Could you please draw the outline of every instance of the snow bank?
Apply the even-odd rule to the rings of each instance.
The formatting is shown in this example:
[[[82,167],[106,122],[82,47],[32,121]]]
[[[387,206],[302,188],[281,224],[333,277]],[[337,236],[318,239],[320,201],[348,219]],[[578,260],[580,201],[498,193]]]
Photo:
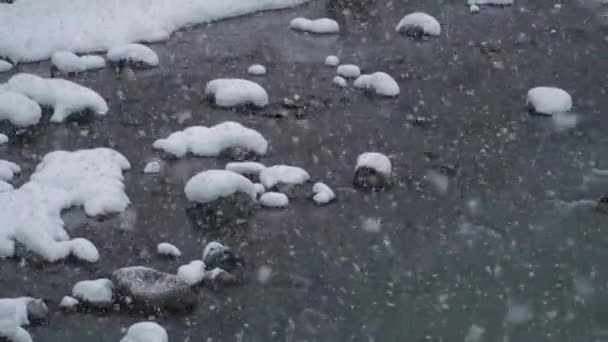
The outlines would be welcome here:
[[[256,75],[265,75],[267,72],[266,68],[262,65],[258,64],[254,64],[249,67],[247,71],[249,73],[247,74]]]
[[[104,307],[110,305],[112,301],[113,290],[114,286],[110,280],[106,278],[100,278],[102,279],[81,281],[75,284],[72,290],[72,296],[77,299],[92,305]]]
[[[39,105],[34,101],[22,94],[10,91],[2,91],[0,88],[0,120],[7,120],[16,126],[23,127],[34,125],[40,121],[42,111]]]
[[[101,148],[71,152],[61,151],[51,152],[45,156],[28,182],[18,189],[11,191],[0,193],[0,256],[13,256],[15,251],[14,240],[19,241],[29,250],[52,262],[66,257],[71,254],[78,258],[92,262],[97,261],[99,256],[93,244],[84,239],[75,239],[70,241],[61,216],[61,211],[74,206],[83,206],[86,213],[91,216],[102,215],[124,211],[130,202],[124,191],[122,171],[130,167],[128,161],[119,153],[110,149]]]
[[[530,90],[527,95],[527,104],[531,110],[539,114],[552,115],[559,113],[564,113],[570,111],[572,107],[572,98],[565,90],[554,87],[537,87]]]
[[[1,134],[0,132],[0,145],[6,144],[9,140],[8,136],[4,134]]]
[[[230,171],[222,170],[209,170],[200,173],[191,178],[187,183],[185,187],[185,192],[188,200],[204,204],[212,202],[223,197],[228,197],[238,192],[249,195],[254,201],[256,197],[256,190],[253,184],[250,180],[239,174]]]
[[[259,202],[262,206],[276,208],[283,208],[287,207],[289,203],[289,199],[285,194],[277,192],[267,192],[262,194],[259,200]]]
[[[82,53],[94,51],[105,51],[115,46],[137,42],[154,42],[168,39],[171,33],[183,27],[266,10],[276,9],[300,5],[308,0],[252,0],[248,1],[232,0],[209,0],[203,1],[181,0],[47,0],[43,1],[19,1],[9,6],[4,6],[0,12],[0,52],[14,62],[46,60],[56,51],[71,51],[75,53]]]
[[[2,60],[0,60],[0,73],[2,72],[6,72],[12,69],[13,67],[14,66],[10,63],[6,61]]]
[[[407,15],[403,17],[396,27],[396,31],[399,32],[406,33],[410,32],[417,33],[417,31],[425,35],[435,36],[439,35],[441,31],[441,27],[438,21],[433,17],[425,13],[420,12],[416,12]]]
[[[225,167],[226,170],[245,175],[253,175],[257,176],[262,170],[266,168],[266,166],[260,163],[256,162],[230,162]]]
[[[278,184],[302,184],[310,179],[310,175],[302,168],[284,165],[278,165],[270,167],[263,169],[260,173],[260,180],[266,189],[270,189]]]
[[[257,83],[243,79],[234,79],[227,78],[223,79],[215,79],[206,84],[205,95],[213,99],[216,105],[222,107],[232,107],[252,104],[258,107],[265,107],[269,102],[269,98],[265,89]]]
[[[50,121],[53,122],[63,122],[69,115],[89,109],[99,115],[105,115],[108,111],[108,106],[105,100],[97,93],[90,89],[67,80],[57,78],[51,79],[46,79],[30,74],[21,73],[14,76],[9,80],[7,85],[9,90],[20,93],[32,99],[42,106],[54,107],[54,111]]]
[[[338,66],[337,70],[337,74],[340,76],[347,78],[352,78],[359,77],[361,73],[360,69],[357,65],[349,64],[345,64],[347,65],[342,65]]]
[[[392,166],[389,158],[385,155],[380,153],[374,152],[367,152],[362,154],[358,157],[356,165],[355,170],[365,167],[375,170],[386,177],[390,177],[392,170]]]
[[[334,34],[339,32],[339,25],[335,20],[327,18],[323,18],[312,20],[302,17],[293,19],[290,23],[290,28],[297,30],[318,34]]]
[[[196,126],[189,127],[182,131],[178,131],[171,134],[168,138],[155,141],[152,146],[156,149],[161,149],[178,157],[183,157],[189,152],[197,156],[210,157],[214,157],[218,156],[225,150],[231,148],[243,148],[253,152],[259,155],[265,155],[268,147],[268,143],[264,137],[258,132],[231,121],[228,121],[212,127]]]
[[[319,205],[326,204],[330,202],[335,198],[335,194],[331,188],[325,184],[320,182],[316,182],[313,186],[312,190],[315,195],[313,197],[314,202]]]
[[[514,0],[467,0],[467,4],[470,5],[512,5],[514,2]]]
[[[106,65],[105,61],[102,57],[93,55],[78,56],[72,52],[66,51],[57,51],[51,57],[51,62],[58,70],[67,73],[77,73],[89,70],[104,68]]]
[[[400,91],[399,85],[397,83],[391,76],[386,73],[382,72],[376,72],[369,75],[362,75],[355,80],[353,84],[355,87],[360,88],[368,89],[374,91],[376,94],[389,97],[393,97],[398,95]]]
[[[191,286],[201,283],[205,276],[205,265],[203,261],[199,260],[195,260],[186,265],[180,266],[177,272],[177,276],[186,283]]]
[[[338,57],[333,55],[329,55],[331,56],[327,56],[325,60],[325,65],[327,66],[336,67],[338,66],[340,61]]]
[[[106,58],[113,62],[118,62],[123,61],[149,67],[154,67],[159,65],[159,58],[155,52],[147,46],[139,44],[127,44],[115,46],[109,49]]]
[[[175,246],[169,243],[163,242],[164,243],[159,243],[157,246],[157,253],[160,255],[170,256],[174,257],[178,257],[182,255],[181,251]]]
[[[332,81],[333,83],[334,84],[342,88],[347,86],[347,82],[344,77],[339,76],[335,76]]]
[[[168,337],[167,333],[163,327],[154,322],[140,322],[132,325],[127,331],[126,336],[122,338],[120,342],[168,342]]]

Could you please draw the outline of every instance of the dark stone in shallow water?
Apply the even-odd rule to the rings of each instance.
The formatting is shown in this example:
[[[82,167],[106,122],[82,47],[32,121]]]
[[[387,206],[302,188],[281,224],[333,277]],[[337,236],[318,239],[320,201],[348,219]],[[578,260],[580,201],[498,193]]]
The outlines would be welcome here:
[[[357,187],[367,191],[377,191],[386,189],[391,186],[391,179],[378,172],[374,169],[366,167],[362,167],[356,170],[354,179],[353,184]]]
[[[187,215],[193,225],[205,229],[220,229],[226,225],[230,225],[246,219],[251,216],[254,210],[255,203],[248,194],[238,193],[231,196],[219,199],[210,203],[202,204],[197,203],[187,209]]]
[[[605,214],[608,214],[608,195],[601,197],[596,207],[597,210]]]
[[[43,300],[39,299],[34,299],[27,304],[26,307],[28,318],[32,324],[39,323],[46,320],[48,317],[49,310]]]
[[[205,264],[207,270],[212,270],[216,268],[220,268],[228,272],[233,270],[240,264],[242,260],[234,254],[234,252],[228,247],[223,246],[223,247],[212,251],[205,255],[203,261]]]

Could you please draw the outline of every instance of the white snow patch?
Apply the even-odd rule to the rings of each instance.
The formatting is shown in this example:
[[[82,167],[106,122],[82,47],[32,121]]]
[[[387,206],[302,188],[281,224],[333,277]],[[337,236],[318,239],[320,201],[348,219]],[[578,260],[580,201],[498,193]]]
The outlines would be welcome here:
[[[278,184],[302,184],[310,179],[310,175],[303,169],[298,167],[283,165],[275,165],[275,166],[264,168],[260,173],[260,180],[266,189],[270,189]]]
[[[251,181],[242,175],[230,171],[222,170],[208,170],[200,173],[191,178],[187,183],[185,187],[185,192],[188,200],[204,204],[214,201],[222,197],[228,197],[239,192],[249,195],[254,201],[256,197],[256,191],[255,187]]]
[[[255,190],[257,195],[260,195],[264,193],[265,191],[265,187],[260,183],[254,183]]]
[[[333,83],[334,84],[338,86],[343,88],[347,86],[347,82],[346,79],[341,76],[335,76],[332,81]]]
[[[104,68],[106,65],[105,60],[100,56],[90,55],[80,56],[68,51],[56,51],[51,57],[52,64],[60,71],[67,73],[78,73],[90,70]]]
[[[19,298],[4,298],[0,299],[0,337],[8,338],[9,341],[18,342],[31,342],[32,339],[29,333],[24,329],[20,327],[29,324],[27,313],[27,304],[34,299],[29,297],[21,297]]]
[[[353,84],[356,88],[361,88],[368,89],[373,91],[379,95],[391,97],[397,96],[400,92],[399,86],[395,80],[390,76],[386,73],[382,72],[377,72],[367,75],[362,75],[357,78]]]
[[[514,2],[514,0],[467,0],[467,4],[470,5],[512,5]]]
[[[199,283],[204,279],[205,273],[205,265],[203,261],[199,260],[195,260],[186,265],[180,266],[177,272],[177,276],[189,285],[191,286],[195,285]]]
[[[61,122],[70,115],[88,109],[90,109],[98,115],[105,115],[108,111],[108,106],[105,100],[96,92],[86,87],[82,86],[70,81],[58,78],[49,79],[45,79],[32,74],[21,73],[14,76],[8,81],[8,89],[12,91],[20,93],[32,99],[42,106],[54,107],[54,111],[50,121],[53,122]]]
[[[260,284],[266,284],[270,280],[272,276],[272,272],[273,272],[271,267],[267,265],[263,265],[258,268],[258,269],[256,273],[257,279]]]
[[[208,243],[207,243],[203,251],[203,259],[207,259],[207,257],[210,253],[214,253],[221,250],[228,248],[221,243],[217,241],[212,241]]]
[[[425,177],[435,188],[437,192],[443,194],[447,193],[449,186],[449,179],[446,175],[442,174],[437,171],[433,170],[428,170],[425,176]]]
[[[315,195],[313,197],[314,202],[319,205],[326,204],[330,202],[335,198],[335,194],[331,188],[325,184],[320,182],[316,182],[313,186],[312,190]]]
[[[313,20],[301,17],[293,19],[290,23],[290,28],[297,30],[318,34],[334,34],[339,32],[339,24],[335,20],[327,18],[321,18]]]
[[[225,150],[229,148],[244,148],[254,152],[259,155],[265,155],[268,147],[268,142],[260,133],[252,129],[247,128],[236,122],[228,121],[212,127],[196,126],[189,127],[182,131],[178,131],[171,134],[168,138],[156,140],[153,144],[154,149],[161,149],[178,157],[183,157],[189,152],[197,156],[210,157],[214,157],[218,156]]]
[[[10,63],[6,61],[2,60],[0,60],[0,73],[10,71],[13,67],[14,66]]]
[[[127,334],[122,338],[120,342],[168,342],[168,335],[163,327],[154,322],[140,322],[134,324],[127,330]]]
[[[93,263],[99,261],[99,253],[93,243],[86,239],[80,238],[76,238],[70,241],[71,253],[78,259]]]
[[[64,296],[61,301],[59,305],[62,308],[72,308],[78,305],[80,303],[79,302],[76,298],[69,296]]]
[[[107,60],[114,62],[124,61],[150,67],[154,67],[159,65],[159,59],[156,53],[150,48],[141,44],[126,44],[112,47],[107,51]]]
[[[0,133],[0,145],[6,144],[9,140],[8,136],[4,134]]]
[[[0,180],[5,181],[11,181],[14,177],[15,175],[20,173],[21,171],[20,167],[16,164],[15,163],[0,159]]]
[[[474,14],[479,13],[480,9],[480,7],[479,6],[475,4],[471,4],[469,7],[469,11]]]
[[[205,95],[214,99],[215,105],[222,107],[231,107],[252,104],[258,107],[265,107],[269,102],[269,98],[265,89],[257,83],[245,79],[227,78],[222,79],[216,79],[209,82],[205,88]]]
[[[159,161],[153,161],[146,164],[143,171],[145,175],[146,174],[154,174],[159,173],[161,169],[161,165]]]
[[[266,68],[262,65],[258,64],[254,64],[249,67],[247,71],[248,73],[249,74],[258,76],[261,75],[265,75],[267,72]]]
[[[112,282],[107,277],[95,280],[89,280],[81,281],[75,284],[72,290],[72,296],[76,299],[96,305],[106,305],[112,303],[112,296],[114,287]]]
[[[527,95],[527,105],[533,109],[536,113],[548,115],[553,115],[559,113],[564,113],[570,111],[572,107],[572,98],[565,90],[554,87],[543,87],[536,87],[530,90]]]
[[[230,162],[225,167],[226,170],[245,175],[258,175],[262,170],[266,168],[266,166],[260,163],[256,162]]]
[[[355,78],[360,76],[361,72],[360,73],[360,69],[357,65],[349,64],[346,64],[338,66],[337,70],[337,74],[340,76],[347,78]]]
[[[365,167],[373,169],[387,177],[391,176],[392,169],[392,165],[389,158],[385,155],[377,152],[367,152],[360,155],[359,156],[355,167],[355,171],[362,167]]]
[[[160,255],[170,256],[174,257],[178,257],[182,255],[181,251],[175,246],[174,245],[169,243],[163,242],[164,243],[159,243],[157,246],[157,253]]]
[[[155,42],[168,39],[173,32],[183,27],[201,23],[210,22],[264,10],[278,9],[302,4],[308,0],[257,0],[243,1],[209,0],[203,1],[181,0],[107,0],[103,1],[91,0],[46,0],[44,1],[19,1],[8,6],[3,6],[0,16],[0,50],[9,59],[15,62],[27,62],[48,59],[54,52],[64,50],[80,53],[96,51],[105,51],[115,46],[137,42]]]
[[[40,105],[26,96],[16,92],[8,91],[3,91],[0,87],[0,120],[7,120],[16,126],[23,127],[37,124],[40,120],[42,111]]]
[[[289,199],[285,194],[276,192],[267,192],[262,194],[259,201],[262,206],[276,208],[283,208],[287,207],[289,203]]]
[[[432,16],[428,14],[421,12],[414,12],[403,17],[396,27],[396,32],[403,32],[413,28],[420,29],[425,35],[436,36],[440,35],[441,31],[441,27],[438,21]]]
[[[337,56],[333,55],[330,55],[326,57],[325,61],[325,65],[328,66],[332,67],[336,67],[339,65],[340,61],[340,60]]]

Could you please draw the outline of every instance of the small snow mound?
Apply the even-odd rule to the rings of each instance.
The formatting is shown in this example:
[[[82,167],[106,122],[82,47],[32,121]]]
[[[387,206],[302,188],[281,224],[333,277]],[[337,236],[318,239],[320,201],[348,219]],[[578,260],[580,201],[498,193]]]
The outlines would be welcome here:
[[[72,290],[72,296],[79,300],[95,306],[105,307],[109,306],[112,302],[113,289],[114,287],[111,281],[106,278],[100,278],[102,279],[81,281],[74,286]]]
[[[159,243],[157,246],[157,253],[160,255],[176,257],[180,257],[182,254],[180,250],[175,246],[174,245],[169,243],[163,242],[164,243]]]
[[[480,9],[478,5],[474,4],[471,4],[469,7],[469,11],[474,14],[479,13]]]
[[[407,15],[403,17],[396,27],[396,31],[399,32],[417,35],[423,35],[436,36],[440,35],[441,27],[438,21],[432,16],[425,13],[420,12],[416,12]]]
[[[10,63],[6,61],[2,60],[0,60],[0,73],[10,71],[13,67],[14,66]]]
[[[79,302],[76,298],[69,296],[64,296],[61,301],[59,305],[61,308],[68,309],[72,308],[78,305],[80,303]]]
[[[168,335],[163,327],[154,322],[140,322],[134,324],[127,330],[127,334],[122,338],[120,342],[168,342]]]
[[[15,163],[0,159],[0,180],[5,181],[11,181],[14,177],[15,175],[20,173],[21,171],[20,167],[16,164]]]
[[[287,207],[289,203],[289,199],[285,194],[276,192],[267,192],[262,194],[259,201],[262,206],[276,208],[283,208]]]
[[[159,161],[153,161],[146,164],[143,171],[145,175],[146,174],[155,174],[159,173],[161,169],[161,165]]]
[[[342,65],[338,66],[337,70],[337,74],[340,76],[347,78],[355,78],[360,76],[361,72],[360,73],[360,69],[357,65],[349,64],[344,64],[346,65]]]
[[[113,62],[118,62],[123,61],[147,67],[154,67],[159,65],[159,59],[156,53],[147,46],[139,44],[127,44],[123,45],[115,46],[109,49],[107,53],[107,59]]]
[[[28,318],[27,305],[35,299],[28,297],[21,297],[19,298],[0,298],[0,340],[8,339],[8,341],[17,342],[31,342],[33,341],[29,333],[21,327],[30,323]]]
[[[260,173],[260,180],[266,189],[270,189],[279,184],[302,184],[310,179],[310,175],[303,169],[298,167],[283,165],[275,165],[275,166],[264,168]]]
[[[370,89],[379,95],[390,97],[396,96],[400,93],[400,89],[398,84],[391,76],[386,73],[382,72],[376,72],[369,75],[362,75],[356,79],[353,85],[358,88]]]
[[[565,90],[554,87],[546,87],[536,87],[530,90],[527,95],[527,104],[530,109],[536,113],[547,115],[553,115],[559,113],[564,113],[570,111],[572,107],[572,98]]]
[[[191,286],[195,285],[199,283],[204,279],[205,273],[205,265],[203,261],[199,260],[195,260],[186,265],[180,266],[177,272],[177,276],[186,283]]]
[[[322,18],[311,20],[306,18],[300,17],[293,19],[290,23],[290,28],[296,30],[308,32],[318,34],[334,34],[339,32],[339,24],[335,20],[327,18]]]
[[[14,76],[8,81],[8,89],[12,91],[20,93],[32,99],[42,106],[54,107],[54,111],[50,121],[53,122],[63,122],[69,115],[89,109],[99,115],[105,115],[108,111],[108,106],[105,100],[97,93],[90,89],[67,80],[57,78],[51,79],[46,79],[30,74],[21,73]]]
[[[8,136],[4,134],[1,134],[0,132],[0,145],[6,144],[9,140]]]
[[[347,86],[347,82],[346,79],[340,76],[335,76],[332,81],[333,83],[334,84],[338,86],[343,88]]]
[[[266,166],[260,163],[256,162],[232,162],[225,165],[225,169],[239,174],[246,175],[253,175],[257,176],[262,170],[266,168]]]
[[[340,61],[338,57],[334,55],[329,55],[331,56],[327,56],[325,60],[325,65],[328,66],[332,67],[336,67],[339,65]]]
[[[467,0],[467,4],[470,5],[492,5],[501,6],[512,5],[514,2],[514,0]]]
[[[0,91],[0,120],[7,120],[16,126],[23,127],[34,125],[40,121],[42,111],[40,106],[34,101],[22,94],[10,91]]]
[[[252,182],[244,176],[230,171],[222,170],[207,170],[196,175],[189,180],[185,187],[185,192],[188,200],[204,204],[212,202],[220,198],[227,197],[239,192],[249,195],[254,201],[256,197],[256,191]]]
[[[222,107],[232,107],[246,105],[254,105],[258,107],[265,107],[269,102],[269,98],[265,89],[257,83],[243,79],[234,79],[226,78],[224,79],[216,79],[209,82],[205,88],[205,95],[213,99],[216,105]]]
[[[312,190],[315,195],[313,197],[314,202],[318,205],[322,205],[330,202],[335,198],[335,194],[331,188],[325,184],[320,182],[316,182],[313,186]]]
[[[362,154],[358,157],[356,165],[354,170],[357,170],[363,167],[369,168],[375,170],[386,177],[390,177],[392,170],[392,166],[389,158],[385,155],[380,153],[374,152],[367,152]]]
[[[97,262],[99,259],[99,253],[97,249],[92,242],[86,239],[80,238],[76,238],[68,242],[71,248],[71,254],[78,258],[78,259],[93,263]]]
[[[253,152],[259,155],[265,155],[268,147],[268,143],[264,137],[258,132],[235,122],[228,121],[212,127],[196,126],[189,127],[182,131],[178,131],[171,134],[168,138],[155,141],[152,146],[156,149],[161,149],[178,157],[182,157],[189,152],[197,156],[210,157],[214,157],[218,156],[225,150],[231,148],[243,148]]]
[[[249,75],[257,75],[255,76],[265,75],[267,72],[266,68],[262,65],[258,64],[254,64],[249,67],[247,71]]]
[[[52,63],[59,71],[67,73],[78,73],[90,70],[104,68],[106,65],[105,61],[102,57],[93,55],[78,56],[72,52],[66,51],[59,51],[54,53],[51,58]]]

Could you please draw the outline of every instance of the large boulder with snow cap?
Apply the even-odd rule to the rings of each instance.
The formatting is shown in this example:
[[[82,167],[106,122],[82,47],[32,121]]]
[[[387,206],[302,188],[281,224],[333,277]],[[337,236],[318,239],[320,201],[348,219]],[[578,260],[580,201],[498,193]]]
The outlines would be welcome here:
[[[362,153],[358,158],[355,168],[355,175],[353,183],[356,187],[366,190],[378,191],[390,187],[391,183],[392,166],[389,158],[383,154],[375,152]]]
[[[425,36],[438,36],[441,32],[441,27],[438,21],[433,16],[420,12],[414,12],[403,17],[396,27],[396,31],[412,37],[419,38]]]
[[[255,82],[243,79],[229,78],[222,79],[216,79],[209,82],[205,88],[205,94],[208,98],[212,99],[217,106],[222,107],[237,107],[249,105],[252,105],[256,107],[265,107],[269,102],[269,98],[265,89]]]

